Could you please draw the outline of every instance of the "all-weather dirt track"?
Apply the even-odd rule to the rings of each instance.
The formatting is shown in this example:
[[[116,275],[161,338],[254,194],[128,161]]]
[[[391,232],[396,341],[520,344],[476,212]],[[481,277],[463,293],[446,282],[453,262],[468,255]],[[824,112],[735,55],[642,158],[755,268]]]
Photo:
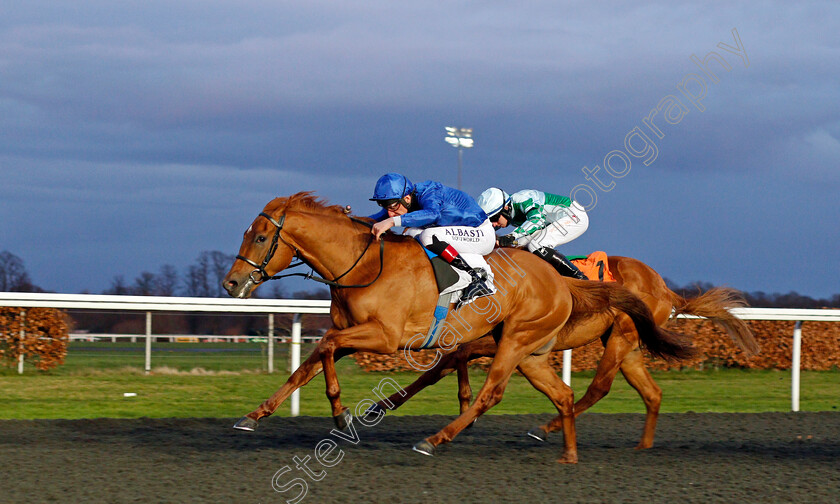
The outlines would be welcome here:
[[[840,412],[747,414],[662,414],[653,449],[634,451],[644,421],[641,414],[585,414],[577,420],[580,464],[558,465],[563,435],[554,433],[544,444],[525,436],[527,430],[549,419],[551,415],[513,415],[485,416],[431,458],[411,451],[411,445],[445,426],[451,416],[386,416],[378,425],[366,426],[354,421],[355,434],[335,435],[331,418],[265,418],[255,433],[231,430],[234,419],[116,419],[0,421],[0,502],[29,503],[52,502],[232,503],[333,502],[463,503],[516,502],[608,503],[627,502],[765,503],[770,502],[836,503],[840,501]],[[321,460],[333,465],[328,468],[316,461],[316,449]]]

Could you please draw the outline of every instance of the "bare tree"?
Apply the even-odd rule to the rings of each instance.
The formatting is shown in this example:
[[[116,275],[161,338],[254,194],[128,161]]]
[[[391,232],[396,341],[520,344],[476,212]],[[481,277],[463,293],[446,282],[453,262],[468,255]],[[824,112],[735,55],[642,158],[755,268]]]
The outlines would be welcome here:
[[[208,256],[207,262],[210,269],[209,274],[213,295],[215,297],[225,297],[227,294],[222,285],[223,280],[235,259],[233,255],[224,253],[219,251],[212,251],[208,252],[202,252]]]
[[[195,264],[188,267],[184,282],[187,295],[201,297],[222,297],[226,295],[222,285],[224,277],[234,260],[234,256],[217,251],[204,251],[199,254]]]
[[[184,279],[184,289],[187,296],[196,297],[209,297],[208,290],[207,270],[200,264],[192,265],[187,268],[187,272]]]
[[[9,292],[23,292],[32,291],[33,289],[29,276],[25,269],[23,262],[19,257],[5,250],[0,253],[0,291]]]
[[[130,289],[134,295],[147,296],[156,295],[156,289],[157,279],[155,274],[144,270],[135,280],[134,286]]]
[[[112,280],[111,287],[103,292],[104,294],[115,295],[129,295],[132,293],[130,287],[126,284],[123,275],[116,275]]]
[[[276,281],[272,282],[271,297],[275,299],[284,299],[289,297],[286,289],[280,282]]]
[[[155,291],[156,295],[165,296],[172,296],[176,295],[177,287],[179,280],[177,271],[175,267],[169,264],[165,264],[160,269],[160,271],[156,279],[156,286]]]

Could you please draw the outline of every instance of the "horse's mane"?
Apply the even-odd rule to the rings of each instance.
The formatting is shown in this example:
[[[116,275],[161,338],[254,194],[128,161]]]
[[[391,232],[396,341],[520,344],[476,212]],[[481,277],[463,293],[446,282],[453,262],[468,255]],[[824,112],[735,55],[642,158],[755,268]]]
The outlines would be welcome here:
[[[287,197],[279,197],[274,199],[267,204],[263,211],[270,215],[278,216],[288,211],[296,211],[321,215],[342,216],[346,216],[345,208],[339,205],[330,205],[324,200],[313,195],[313,191],[303,191]],[[389,232],[384,235],[387,239],[396,241],[413,240],[413,238]],[[372,220],[364,217],[353,216],[357,219],[373,222]],[[348,218],[346,222],[350,222]]]
[[[290,210],[302,211],[307,213],[330,214],[344,215],[344,209],[338,205],[330,205],[324,200],[313,195],[313,191],[303,191],[288,197],[279,197],[272,200],[265,206],[264,211],[270,215],[275,215]]]

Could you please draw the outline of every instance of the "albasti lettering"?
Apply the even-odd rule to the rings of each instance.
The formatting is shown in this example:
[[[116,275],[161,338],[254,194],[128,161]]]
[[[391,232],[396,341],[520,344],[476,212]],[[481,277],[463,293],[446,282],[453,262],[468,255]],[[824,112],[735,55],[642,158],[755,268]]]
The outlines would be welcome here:
[[[460,228],[454,229],[448,229],[448,227],[445,231],[446,236],[463,237],[479,237],[484,236],[483,230],[478,229],[464,229]]]

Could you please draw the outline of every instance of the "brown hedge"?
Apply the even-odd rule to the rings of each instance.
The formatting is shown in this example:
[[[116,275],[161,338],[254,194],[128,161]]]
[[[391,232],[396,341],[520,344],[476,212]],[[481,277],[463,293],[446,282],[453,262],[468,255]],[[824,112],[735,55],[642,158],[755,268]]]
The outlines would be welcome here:
[[[0,307],[0,362],[12,367],[17,365],[20,354],[23,353],[25,361],[34,364],[38,369],[47,370],[62,364],[66,356],[70,327],[70,319],[64,311],[51,308],[22,308]],[[25,335],[21,338],[22,327]]]
[[[682,369],[697,369],[727,367],[754,369],[791,369],[794,321],[748,321],[761,348],[759,355],[747,358],[729,338],[726,332],[707,320],[679,319],[669,323],[669,328],[695,336],[693,342],[700,350],[698,357],[677,364],[646,356],[648,369],[657,370]],[[804,322],[802,329],[801,370],[826,370],[840,367],[840,322]],[[408,371],[415,370],[400,352],[394,355],[382,355],[363,353],[354,355],[357,362],[365,371]],[[572,355],[572,371],[595,370],[604,350],[599,340],[583,347],[574,349]],[[412,359],[422,366],[430,365],[436,354],[434,350],[412,352]],[[562,352],[555,352],[552,356],[552,361],[558,371],[562,366]],[[473,365],[486,368],[491,361],[488,357],[475,360]]]

